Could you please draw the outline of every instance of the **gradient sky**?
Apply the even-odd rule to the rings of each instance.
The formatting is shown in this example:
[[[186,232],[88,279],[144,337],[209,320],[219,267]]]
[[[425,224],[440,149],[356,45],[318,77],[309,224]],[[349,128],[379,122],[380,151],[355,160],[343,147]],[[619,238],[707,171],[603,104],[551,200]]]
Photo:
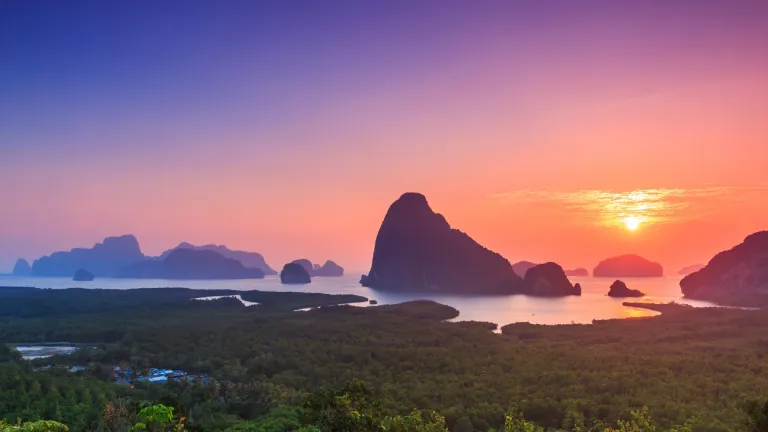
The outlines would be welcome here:
[[[333,259],[349,269],[364,270],[369,266],[377,229],[389,204],[405,191],[420,191],[450,223],[511,260],[557,261],[567,267],[593,267],[602,257],[633,252],[661,262],[671,274],[684,265],[702,262],[768,223],[768,1],[392,1],[88,1],[5,0],[0,5],[0,271],[10,270],[16,257],[34,258],[56,250],[91,245],[109,235],[136,234],[146,254],[156,254],[182,241],[222,244],[263,253],[274,268],[293,258]],[[631,215],[642,219],[638,230],[628,231],[620,220]]]

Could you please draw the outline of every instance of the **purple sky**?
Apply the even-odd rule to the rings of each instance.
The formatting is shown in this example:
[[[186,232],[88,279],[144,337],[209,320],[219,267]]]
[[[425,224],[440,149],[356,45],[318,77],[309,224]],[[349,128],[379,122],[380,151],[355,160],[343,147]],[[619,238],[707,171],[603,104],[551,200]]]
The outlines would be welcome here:
[[[712,188],[758,188],[766,183],[768,88],[768,1],[349,1],[209,2],[193,1],[4,1],[0,3],[0,239],[0,272],[11,267],[16,257],[34,258],[58,249],[90,245],[108,235],[136,233],[146,253],[155,254],[180,242],[217,243],[262,252],[274,267],[291,258],[334,259],[353,268],[366,268],[377,229],[388,204],[407,190],[421,191],[456,225],[513,259],[555,259],[566,264],[590,267],[597,258],[615,252],[643,252],[671,261],[664,238],[680,239],[705,228],[686,222],[649,244],[607,233],[604,243],[587,252],[556,240],[594,238],[593,228],[571,227],[567,214],[554,205],[546,219],[553,226],[570,228],[562,233],[542,224],[537,208],[488,205],[487,197],[519,190],[552,191]],[[700,261],[759,227],[766,210],[757,205],[757,213],[744,212],[731,224],[673,262]],[[716,226],[724,215],[700,223]]]

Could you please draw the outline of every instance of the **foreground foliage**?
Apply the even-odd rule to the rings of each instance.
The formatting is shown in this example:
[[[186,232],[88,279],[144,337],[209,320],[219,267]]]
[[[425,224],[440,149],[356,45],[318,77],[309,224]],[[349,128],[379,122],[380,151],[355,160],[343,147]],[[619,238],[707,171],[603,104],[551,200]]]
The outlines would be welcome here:
[[[334,390],[321,389],[306,398],[300,407],[279,407],[280,414],[272,413],[257,421],[239,423],[226,431],[273,432],[285,431],[308,432],[449,432],[445,425],[445,418],[433,411],[414,411],[407,415],[388,415],[383,412],[371,389],[361,381],[355,380],[346,384],[343,388]],[[131,432],[149,431],[154,432],[184,432],[188,430],[184,422],[187,418],[175,416],[173,408],[161,404],[146,406],[133,416],[126,416],[120,424],[115,423],[115,411],[120,409],[109,403],[105,412],[105,429],[112,431],[124,431],[132,418],[137,422],[127,430]],[[631,411],[631,419],[627,421],[620,420],[616,429],[597,422],[589,428],[577,424],[573,430],[588,432],[688,432],[692,430],[690,424],[665,430],[656,427],[646,409]],[[67,427],[59,423],[50,421],[40,421],[32,423],[19,423],[16,427],[0,421],[0,432],[25,431],[52,432],[67,432]],[[498,432],[545,432],[544,428],[529,421],[513,410],[506,415],[504,425]],[[456,431],[470,430],[470,426],[457,425]],[[497,432],[493,427],[489,432]]]
[[[34,422],[27,422],[23,423],[21,422],[14,424],[9,424],[1,420],[0,421],[0,432],[65,432],[69,431],[67,426],[57,422],[42,420]]]

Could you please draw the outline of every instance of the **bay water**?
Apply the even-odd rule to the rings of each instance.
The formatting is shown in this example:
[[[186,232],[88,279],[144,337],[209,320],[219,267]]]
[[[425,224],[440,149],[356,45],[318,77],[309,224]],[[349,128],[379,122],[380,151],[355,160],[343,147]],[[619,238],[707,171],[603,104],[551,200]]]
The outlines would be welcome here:
[[[451,306],[459,310],[460,314],[456,321],[488,321],[503,325],[516,322],[527,322],[541,324],[567,324],[572,323],[587,324],[596,319],[607,319],[652,316],[658,313],[649,310],[626,307],[621,304],[626,300],[659,303],[677,302],[699,307],[715,306],[710,303],[682,298],[679,286],[680,277],[644,278],[622,278],[628,287],[642,291],[648,295],[641,299],[615,299],[606,295],[613,279],[586,277],[570,277],[571,282],[582,284],[582,295],[554,298],[543,298],[520,295],[491,296],[386,292],[363,287],[359,284],[360,274],[353,273],[340,277],[316,277],[308,285],[282,285],[278,276],[269,276],[263,279],[231,280],[176,280],[99,278],[90,282],[75,282],[68,278],[0,276],[0,286],[16,286],[58,289],[78,287],[83,288],[119,289],[181,287],[195,289],[259,290],[266,291],[293,291],[334,294],[357,294],[377,301],[379,305],[394,304],[412,300],[427,299]],[[367,306],[367,302],[358,305]]]

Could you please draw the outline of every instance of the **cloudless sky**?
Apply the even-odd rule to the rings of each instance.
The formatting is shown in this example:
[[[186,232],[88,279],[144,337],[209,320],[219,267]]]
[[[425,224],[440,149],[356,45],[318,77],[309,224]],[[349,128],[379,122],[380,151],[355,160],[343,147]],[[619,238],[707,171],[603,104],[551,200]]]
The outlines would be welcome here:
[[[343,1],[65,1],[7,0],[0,4],[0,270],[9,270],[17,256],[32,259],[55,250],[91,245],[106,236],[134,233],[146,254],[156,254],[180,242],[217,243],[263,253],[274,268],[294,258],[333,259],[350,269],[363,270],[369,267],[375,234],[389,204],[405,191],[420,191],[450,223],[511,260],[557,261],[568,267],[592,267],[602,258],[631,251],[662,262],[672,274],[681,266],[703,261],[768,223],[768,2],[760,1]],[[661,191],[658,200],[629,209],[647,220],[632,232],[613,222],[630,213],[605,203],[637,190]]]

